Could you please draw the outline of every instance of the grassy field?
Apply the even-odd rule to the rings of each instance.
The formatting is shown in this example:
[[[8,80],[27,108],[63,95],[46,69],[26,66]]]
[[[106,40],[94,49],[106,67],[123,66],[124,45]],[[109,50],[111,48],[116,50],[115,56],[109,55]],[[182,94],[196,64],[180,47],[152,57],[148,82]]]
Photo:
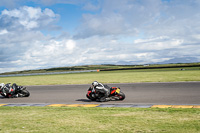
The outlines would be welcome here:
[[[138,108],[87,108],[81,107],[77,108],[65,107],[0,107],[0,112],[1,116],[0,123],[0,133],[10,133],[14,132],[17,133],[21,132],[50,133],[63,133],[70,132],[79,133],[95,133],[99,132],[104,133],[118,132],[129,133],[148,133],[146,132],[159,133],[163,132],[170,133],[196,133],[200,132],[200,109],[158,109],[148,108],[144,109]]]
[[[64,133],[68,132],[81,133],[100,133],[120,132],[127,133],[159,133],[163,132],[168,133],[200,133],[200,109],[178,109],[170,108],[166,109],[150,108],[103,108],[65,107],[10,107],[0,106],[0,112],[1,116],[0,121],[0,132],[5,133],[9,133],[14,132],[19,133],[23,132],[46,133]],[[90,84],[95,80],[105,83],[125,83],[148,82],[166,82],[189,81],[200,81],[200,67],[189,67],[182,70],[179,68],[151,69],[110,71],[105,71],[85,73],[64,74],[56,75],[25,76],[17,77],[0,77],[0,82],[9,83],[16,83],[22,85],[44,85],[67,84]]]
[[[37,73],[41,73],[58,72],[74,71],[87,70],[100,70],[104,71],[109,70],[118,70],[122,69],[123,70],[127,69],[131,70],[138,69],[145,69],[166,68],[177,68],[194,67],[200,67],[200,63],[182,63],[178,64],[159,64],[141,65],[114,65],[110,64],[104,65],[89,65],[79,66],[63,67],[51,68],[47,69],[43,69],[29,70],[19,71],[0,73],[0,75],[17,74],[24,74]]]
[[[110,71],[91,72],[83,73],[62,74],[56,75],[46,75],[30,76],[10,77],[0,77],[0,82],[9,83],[16,83],[20,85],[46,85],[67,84],[89,84],[96,80],[103,83],[126,83],[147,82],[168,82],[189,81],[200,81],[200,68],[198,67],[192,68],[194,67],[190,67],[188,68],[183,69],[185,70],[180,70],[180,68],[175,68],[155,69],[130,70]]]

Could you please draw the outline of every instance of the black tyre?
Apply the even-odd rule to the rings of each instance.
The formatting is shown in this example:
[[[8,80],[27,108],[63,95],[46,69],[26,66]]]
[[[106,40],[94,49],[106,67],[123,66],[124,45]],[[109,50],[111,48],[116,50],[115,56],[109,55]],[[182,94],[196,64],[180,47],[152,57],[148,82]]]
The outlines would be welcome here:
[[[30,94],[27,90],[23,90],[22,89],[21,94],[23,94],[23,97],[29,97],[30,95]]]
[[[125,98],[125,94],[122,92],[121,91],[118,95],[120,99],[118,100],[124,100]]]
[[[97,99],[95,98],[89,97],[86,93],[86,97],[92,101],[95,101]]]

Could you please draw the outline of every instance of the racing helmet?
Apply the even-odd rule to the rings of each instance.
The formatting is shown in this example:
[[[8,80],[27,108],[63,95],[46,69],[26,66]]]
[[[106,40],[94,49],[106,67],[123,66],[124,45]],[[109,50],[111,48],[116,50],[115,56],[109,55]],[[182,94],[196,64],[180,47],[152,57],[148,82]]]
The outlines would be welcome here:
[[[92,84],[94,87],[98,85],[99,83],[96,81],[95,80]]]
[[[5,85],[6,84],[2,83],[0,85],[0,90],[3,89],[3,88]]]

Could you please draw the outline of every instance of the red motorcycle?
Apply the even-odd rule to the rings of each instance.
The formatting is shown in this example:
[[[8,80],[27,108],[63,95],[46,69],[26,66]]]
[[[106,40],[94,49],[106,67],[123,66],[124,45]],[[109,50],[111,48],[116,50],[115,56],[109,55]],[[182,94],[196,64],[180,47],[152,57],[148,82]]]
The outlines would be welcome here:
[[[113,101],[121,100],[121,101],[125,99],[125,95],[121,90],[119,87],[111,87],[110,89],[110,93],[108,97],[112,99],[110,100]],[[86,97],[89,99],[93,101],[97,101],[95,100],[98,99],[104,95],[105,94],[99,93],[101,92],[97,93],[96,93],[95,89],[90,87],[87,92]]]

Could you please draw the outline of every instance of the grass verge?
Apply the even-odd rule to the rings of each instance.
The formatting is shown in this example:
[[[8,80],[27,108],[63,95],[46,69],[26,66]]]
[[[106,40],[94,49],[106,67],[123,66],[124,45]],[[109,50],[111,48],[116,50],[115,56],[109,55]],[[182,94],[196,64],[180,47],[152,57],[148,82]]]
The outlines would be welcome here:
[[[77,108],[69,107],[8,107],[2,106],[0,109],[1,118],[0,121],[0,132],[4,133],[19,132],[46,132],[50,133],[59,132],[71,132],[92,133],[101,132],[105,133],[116,132],[152,132],[156,133],[165,132],[182,133],[180,132],[189,133],[195,133],[200,132],[200,109],[175,109],[169,108],[167,109],[149,108],[93,108],[75,107]]]
[[[0,77],[0,82],[9,83],[14,83],[14,82],[20,85],[47,85],[66,84],[89,84],[96,80],[101,82],[104,83],[126,83],[147,82],[168,82],[189,81],[200,81],[200,72],[199,68],[187,68],[186,67],[184,71],[182,71],[178,68],[168,68],[164,69],[159,69],[131,70],[110,71],[109,71],[82,73],[63,74],[55,75],[45,75],[31,76],[11,77]]]

